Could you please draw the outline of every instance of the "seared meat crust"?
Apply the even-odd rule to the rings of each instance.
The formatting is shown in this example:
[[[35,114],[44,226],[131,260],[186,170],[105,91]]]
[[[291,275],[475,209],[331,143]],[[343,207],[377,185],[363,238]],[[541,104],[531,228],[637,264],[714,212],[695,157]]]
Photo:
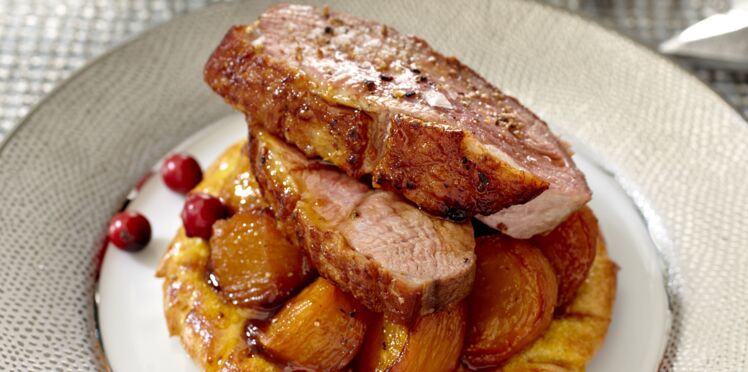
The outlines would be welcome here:
[[[373,311],[386,313],[396,319],[408,322],[418,315],[430,313],[466,297],[473,283],[475,264],[473,229],[469,223],[460,224],[433,217],[419,210],[396,194],[380,190],[371,190],[365,185],[331,167],[307,159],[297,150],[257,125],[251,125],[250,159],[260,187],[279,221],[283,221],[288,236],[306,249],[314,265],[320,273]]]
[[[204,76],[207,83],[230,104],[249,115],[271,132],[302,150],[307,157],[322,157],[355,178],[371,174],[374,186],[400,193],[430,213],[459,221],[475,215],[491,215],[512,206],[516,208],[487,221],[491,226],[511,235],[524,238],[551,229],[588,200],[590,195],[583,176],[576,168],[568,152],[543,122],[515,99],[504,94],[454,58],[444,57],[419,38],[402,35],[382,24],[306,6],[280,5],[270,9],[253,25],[232,27],[205,66]],[[552,212],[534,205],[517,209],[548,190]],[[546,214],[546,218],[522,220],[522,226],[514,226],[514,216],[525,212]]]

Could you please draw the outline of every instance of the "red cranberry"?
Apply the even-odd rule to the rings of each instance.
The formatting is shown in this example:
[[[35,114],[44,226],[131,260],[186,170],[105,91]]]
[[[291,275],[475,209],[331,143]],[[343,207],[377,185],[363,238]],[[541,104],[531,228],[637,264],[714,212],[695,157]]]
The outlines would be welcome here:
[[[161,169],[162,178],[165,184],[173,191],[185,194],[197,185],[202,179],[202,172],[200,166],[196,160],[189,155],[181,154],[173,154],[164,160]]]
[[[225,205],[217,197],[202,193],[192,193],[188,195],[181,214],[181,216],[187,237],[198,237],[208,240],[212,234],[212,226],[216,221],[227,217],[228,211]]]
[[[149,221],[142,215],[135,212],[126,211],[116,214],[111,220],[108,231],[108,238],[115,246],[123,250],[133,252],[141,250],[147,245],[151,238],[151,227]]]

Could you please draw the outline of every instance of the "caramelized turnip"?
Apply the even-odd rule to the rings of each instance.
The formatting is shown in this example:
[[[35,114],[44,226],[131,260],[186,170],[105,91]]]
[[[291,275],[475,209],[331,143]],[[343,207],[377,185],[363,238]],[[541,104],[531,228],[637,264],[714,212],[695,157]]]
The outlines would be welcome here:
[[[586,206],[573,214],[557,227],[545,236],[537,236],[532,239],[532,244],[540,248],[556,272],[558,281],[558,292],[557,307],[561,310],[574,299],[577,291],[587,276],[594,260],[597,240],[599,235],[597,221],[591,209]]]
[[[306,368],[316,370],[338,370],[348,365],[356,354],[364,339],[368,315],[364,307],[348,295],[323,278],[319,278],[284,305],[282,309],[266,324],[249,326],[250,342],[254,343],[257,350],[275,360],[286,362],[292,368]]]
[[[313,270],[303,251],[289,243],[277,229],[275,221],[268,212],[260,210],[238,213],[226,220],[221,220],[214,224],[212,237],[210,241],[210,266],[219,291],[229,302],[242,307],[259,308],[272,307],[288,297],[310,279]]]
[[[556,276],[550,264],[540,251],[527,242],[498,235],[482,237],[477,240],[476,252],[478,264],[474,288],[468,299],[470,321],[467,332],[463,360],[472,366],[481,367],[498,365],[524,348],[540,336],[548,327],[552,319],[557,296],[557,281]]]

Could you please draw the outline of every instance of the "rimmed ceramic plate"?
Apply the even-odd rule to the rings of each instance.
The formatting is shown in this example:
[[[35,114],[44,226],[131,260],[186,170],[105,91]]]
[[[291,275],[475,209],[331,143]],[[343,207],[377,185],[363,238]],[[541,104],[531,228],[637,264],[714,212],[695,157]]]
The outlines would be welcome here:
[[[157,175],[148,179],[127,207],[146,215],[153,225],[153,239],[147,249],[136,254],[122,252],[111,246],[106,251],[102,265],[98,291],[98,320],[107,359],[115,371],[186,371],[198,369],[181,348],[177,337],[169,338],[163,315],[162,280],[153,278],[156,268],[181,222],[179,215],[185,199],[167,188]],[[595,163],[595,156],[579,145],[584,152],[578,154],[575,160],[586,175],[594,196],[590,204],[599,220],[611,258],[621,267],[618,277],[618,293],[608,337],[602,348],[587,369],[591,372],[621,372],[655,370],[659,364],[670,328],[670,315],[660,262],[643,220],[631,200],[603,166]],[[192,136],[173,150],[192,154],[203,164],[209,164],[228,146],[246,137],[247,128],[243,115],[235,114],[213,123]]]
[[[530,107],[576,145],[581,165],[589,174],[597,196],[593,206],[600,215],[614,257],[621,265],[621,286],[609,339],[589,370],[691,370],[730,371],[746,369],[748,282],[746,273],[748,232],[748,194],[744,185],[748,182],[748,125],[724,101],[690,75],[633,42],[571,14],[531,2],[511,1],[436,2],[427,5],[414,1],[398,2],[332,1],[331,7],[385,22],[405,32],[420,35],[447,54],[453,54]],[[104,353],[97,335],[94,294],[102,238],[110,216],[120,208],[132,186],[168,152],[194,135],[184,146],[208,162],[219,144],[241,134],[228,128],[225,137],[211,139],[212,131],[195,134],[210,125],[231,127],[231,110],[202,83],[201,66],[230,25],[253,21],[270,2],[257,1],[217,5],[171,22],[97,60],[58,89],[31,113],[0,149],[0,333],[0,364],[11,370],[159,369],[140,353],[143,346],[160,344],[165,328],[158,313],[151,323],[132,315],[149,308],[158,280],[118,293],[128,281],[140,284],[166,238],[157,238],[145,254],[119,257],[106,253],[100,300]],[[167,367],[180,371],[186,365],[177,343],[172,341]],[[607,364],[606,356],[639,348],[647,344],[644,355],[633,352],[617,366]],[[624,286],[632,272],[646,273],[636,277],[637,287]],[[121,304],[120,313],[107,311],[107,304]],[[167,209],[179,201],[157,198]],[[108,275],[121,286],[104,287]],[[642,310],[633,316],[626,304]],[[165,220],[165,230],[179,220]],[[140,334],[121,331],[140,327]],[[638,328],[650,331],[633,337]]]

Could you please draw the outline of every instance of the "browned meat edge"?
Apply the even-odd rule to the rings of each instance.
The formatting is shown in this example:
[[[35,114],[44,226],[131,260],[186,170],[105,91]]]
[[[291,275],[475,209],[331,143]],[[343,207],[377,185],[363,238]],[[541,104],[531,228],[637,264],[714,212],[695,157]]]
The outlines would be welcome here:
[[[340,288],[349,293],[371,310],[385,313],[397,320],[407,323],[413,320],[416,316],[440,310],[449,304],[460,300],[467,296],[471,288],[475,272],[475,256],[471,253],[460,264],[466,268],[460,275],[443,278],[437,278],[424,284],[410,283],[399,276],[386,270],[380,263],[354,250],[343,235],[320,216],[309,203],[300,201],[299,191],[291,187],[285,187],[274,179],[265,163],[274,156],[263,141],[257,140],[257,131],[250,130],[250,160],[256,177],[265,198],[271,205],[275,214],[287,236],[306,249],[314,265],[321,275],[332,281]],[[304,160],[306,169],[330,167],[320,163]],[[468,224],[464,235],[472,241],[472,229]],[[291,161],[285,167],[292,168]],[[297,152],[298,159],[304,157]]]

